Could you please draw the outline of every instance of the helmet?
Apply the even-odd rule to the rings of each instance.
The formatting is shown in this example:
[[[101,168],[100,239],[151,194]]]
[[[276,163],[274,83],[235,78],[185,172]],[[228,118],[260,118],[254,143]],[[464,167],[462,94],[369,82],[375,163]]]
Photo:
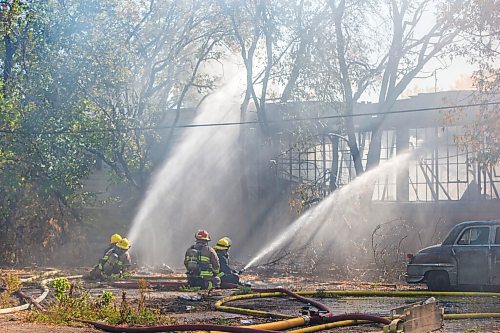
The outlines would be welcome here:
[[[200,229],[202,230],[198,230],[198,231],[195,235],[196,240],[210,241],[210,237],[208,232],[206,230]]]
[[[223,250],[228,250],[232,243],[230,238],[226,237],[224,237],[219,240],[214,248],[216,249]]]
[[[112,235],[110,239],[110,243],[113,244],[117,244],[121,239],[122,241],[122,237],[118,234],[116,233]]]
[[[117,247],[122,249],[127,250],[130,248],[130,244],[128,239],[126,238],[122,238],[116,245]]]

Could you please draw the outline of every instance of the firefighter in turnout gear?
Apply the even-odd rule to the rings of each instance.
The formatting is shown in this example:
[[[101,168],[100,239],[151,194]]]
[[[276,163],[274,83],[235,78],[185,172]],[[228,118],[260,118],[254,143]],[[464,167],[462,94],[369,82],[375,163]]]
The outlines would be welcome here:
[[[233,269],[229,266],[229,258],[228,251],[232,244],[231,239],[227,237],[224,237],[219,240],[214,248],[218,256],[220,264],[220,272],[218,275],[221,280],[221,283],[239,284],[239,275],[237,271]]]
[[[110,248],[99,261],[99,262],[93,269],[90,273],[90,278],[98,280],[99,279],[110,279],[123,277],[123,275],[128,269],[131,264],[130,254],[129,256],[128,249],[131,247],[127,238],[123,238],[117,242],[116,245]]]
[[[185,254],[184,263],[187,271],[188,283],[189,287],[199,287],[202,289],[212,289],[220,286],[220,278],[217,276],[219,272],[220,266],[216,251],[208,245],[210,238],[209,233],[205,230],[199,230],[195,235],[196,243],[188,248]]]

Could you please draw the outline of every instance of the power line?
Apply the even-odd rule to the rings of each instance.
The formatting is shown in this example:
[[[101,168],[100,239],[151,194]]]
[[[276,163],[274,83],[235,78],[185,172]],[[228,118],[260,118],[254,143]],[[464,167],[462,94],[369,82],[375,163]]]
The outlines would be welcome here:
[[[251,125],[255,125],[261,123],[258,121],[243,121],[241,122],[207,123],[197,124],[171,125],[136,127],[110,128],[96,129],[86,129],[76,130],[68,129],[49,131],[35,131],[29,132],[18,130],[0,130],[0,133],[24,135],[49,135],[72,134],[109,133],[116,132],[120,133],[132,131],[142,131],[181,128],[213,127],[220,126]],[[343,115],[331,115],[302,118],[291,118],[279,120],[268,120],[267,123],[299,122],[315,120],[336,119],[363,117],[374,117],[383,116],[391,114],[400,114],[430,111],[436,111],[448,109],[471,107],[495,105],[500,104],[500,100],[494,102],[490,102],[449,106],[435,107],[421,108],[402,110],[398,110],[383,112],[372,112]]]

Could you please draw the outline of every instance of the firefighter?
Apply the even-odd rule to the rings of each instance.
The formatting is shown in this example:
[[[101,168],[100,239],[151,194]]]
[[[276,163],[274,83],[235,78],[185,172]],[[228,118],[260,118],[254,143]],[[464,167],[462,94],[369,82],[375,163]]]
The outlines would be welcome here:
[[[232,243],[230,238],[224,237],[219,240],[214,248],[218,256],[220,264],[220,272],[218,275],[221,280],[221,283],[239,284],[239,276],[238,271],[232,269],[229,265],[229,257],[228,252],[230,247]]]
[[[220,286],[220,279],[217,275],[220,269],[219,260],[215,250],[208,245],[210,238],[209,233],[205,230],[199,230],[195,235],[195,244],[188,248],[185,254],[184,263],[187,271],[188,283],[189,287],[199,287],[202,289],[212,289]]]
[[[110,279],[123,277],[124,273],[126,273],[131,264],[130,256],[128,252],[130,246],[129,242],[127,238],[123,238],[117,242],[115,246],[111,247],[99,261],[99,262],[93,269],[90,273],[90,278],[95,279]]]

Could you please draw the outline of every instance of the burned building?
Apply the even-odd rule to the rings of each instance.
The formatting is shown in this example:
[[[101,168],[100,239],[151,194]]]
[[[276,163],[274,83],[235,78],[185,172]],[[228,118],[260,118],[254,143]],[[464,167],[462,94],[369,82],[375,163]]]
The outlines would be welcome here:
[[[380,126],[382,133],[380,152],[380,164],[399,154],[409,151],[413,153],[406,165],[397,172],[376,181],[372,198],[374,204],[382,205],[389,210],[397,207],[398,212],[404,211],[408,215],[441,215],[451,222],[458,222],[469,219],[494,219],[500,216],[499,194],[500,180],[500,165],[482,162],[481,155],[499,148],[490,146],[499,144],[492,132],[478,149],[472,149],[463,142],[465,133],[471,129],[483,112],[490,112],[498,115],[498,105],[475,97],[472,91],[448,91],[450,92],[424,93],[397,101],[387,113],[379,113],[377,103],[361,103],[356,105],[353,117],[360,156],[365,167],[371,138],[371,130],[376,126]],[[307,103],[271,104],[266,107],[273,138],[267,147],[271,162],[259,168],[272,168],[276,187],[290,188],[299,184],[310,184],[316,188],[319,199],[344,186],[357,177],[343,126],[342,104]],[[261,197],[267,192],[266,185],[270,183],[268,178],[264,183],[255,185],[256,196]]]

